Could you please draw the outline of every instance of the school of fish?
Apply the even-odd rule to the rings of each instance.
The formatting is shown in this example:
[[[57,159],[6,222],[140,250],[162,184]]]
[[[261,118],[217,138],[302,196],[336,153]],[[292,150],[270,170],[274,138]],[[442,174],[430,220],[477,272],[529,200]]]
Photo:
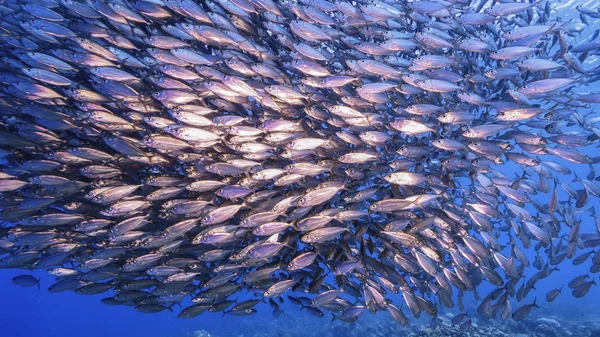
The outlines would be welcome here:
[[[590,272],[569,282],[573,297],[583,297],[595,282],[592,274],[600,271],[600,221],[594,215],[600,187],[595,171],[600,158],[588,155],[598,145],[600,116],[587,109],[600,101],[592,84],[600,79],[600,69],[590,61],[600,56],[598,8],[578,6],[579,20],[557,20],[551,1],[441,0],[419,1],[371,0],[209,0],[4,0],[0,2],[0,268],[44,269],[56,279],[49,292],[74,291],[81,294],[109,294],[102,301],[109,305],[129,305],[142,312],[159,312],[183,303],[179,317],[190,318],[208,311],[236,315],[253,315],[259,302],[269,302],[275,316],[282,314],[281,303],[290,302],[315,315],[353,322],[364,312],[388,311],[399,324],[409,325],[409,314],[436,317],[441,307],[464,310],[463,295],[473,291],[480,304],[476,312],[487,318],[524,319],[538,303],[520,303],[539,280],[549,276],[562,261],[590,265]],[[39,287],[39,279],[24,274],[12,280],[18,285]],[[465,312],[452,321],[467,330],[471,320]],[[476,290],[484,282],[497,290],[481,296]],[[551,302],[562,292],[559,287],[545,296]],[[581,166],[589,173],[583,178],[572,173]],[[530,262],[526,256],[536,250],[537,258]]]

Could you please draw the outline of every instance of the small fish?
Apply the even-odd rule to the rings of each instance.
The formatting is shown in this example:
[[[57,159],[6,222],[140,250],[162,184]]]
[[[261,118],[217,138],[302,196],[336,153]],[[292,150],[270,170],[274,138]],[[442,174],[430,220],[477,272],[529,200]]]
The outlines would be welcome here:
[[[517,321],[520,321],[526,318],[530,313],[533,308],[538,308],[540,307],[536,304],[536,300],[534,298],[534,302],[532,304],[528,304],[521,307],[515,310],[512,315],[512,318]]]
[[[12,281],[15,284],[24,287],[30,287],[37,286],[38,289],[40,289],[40,282],[41,278],[37,278],[37,279],[31,275],[20,275],[13,278]]]
[[[585,296],[588,292],[592,285],[596,285],[595,281],[593,279],[592,281],[584,282],[580,284],[573,289],[572,294],[575,298],[579,298]]]
[[[555,300],[557,296],[561,293],[562,289],[562,286],[560,289],[556,289],[549,291],[546,295],[546,300],[549,302],[551,302]]]

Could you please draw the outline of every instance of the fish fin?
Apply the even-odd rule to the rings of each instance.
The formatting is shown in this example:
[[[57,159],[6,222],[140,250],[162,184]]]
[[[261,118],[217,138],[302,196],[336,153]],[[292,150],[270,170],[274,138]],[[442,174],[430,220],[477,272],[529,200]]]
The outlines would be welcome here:
[[[534,301],[532,305],[533,307],[540,308],[537,304],[537,296],[536,298],[535,296]],[[534,287],[533,289],[535,289]]]
[[[335,321],[337,318],[331,311],[331,313],[332,317],[331,322]]]

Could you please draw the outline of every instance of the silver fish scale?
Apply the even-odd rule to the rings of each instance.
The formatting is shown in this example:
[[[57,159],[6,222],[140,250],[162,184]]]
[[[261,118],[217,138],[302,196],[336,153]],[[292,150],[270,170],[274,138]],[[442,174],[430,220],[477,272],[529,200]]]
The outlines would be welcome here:
[[[326,309],[344,322],[355,322],[362,311],[387,311],[403,326],[409,321],[395,301],[404,301],[412,314],[438,316],[434,303],[453,308],[455,291],[462,311],[462,296],[485,282],[497,287],[476,309],[481,316],[524,319],[537,304],[512,307],[510,300],[522,301],[538,281],[553,272],[544,259],[554,265],[573,258],[575,264],[589,264],[591,273],[600,272],[600,221],[595,217],[596,233],[579,234],[582,216],[591,217],[600,196],[600,182],[594,171],[600,158],[588,155],[600,138],[597,119],[585,109],[600,102],[600,94],[586,87],[600,79],[600,70],[587,57],[598,46],[597,35],[586,41],[576,25],[550,16],[551,5],[504,1],[489,8],[485,1],[466,1],[300,0],[300,4],[272,0],[199,2],[187,1],[122,1],[116,5],[76,0],[62,1],[50,9],[20,0],[7,0],[0,26],[0,192],[0,268],[46,268],[59,279],[49,291],[70,290],[85,294],[115,291],[116,296],[102,301],[120,305],[127,296],[140,312],[159,312],[191,297],[196,304],[182,310],[178,317],[190,318],[207,311],[251,316],[260,301],[245,301],[225,311],[240,293],[262,292],[265,299],[297,291],[313,295],[292,302],[323,318]],[[577,6],[586,25],[598,24],[598,10]],[[583,279],[572,287],[574,297],[583,297],[593,284]],[[19,286],[39,286],[39,280],[24,276],[12,280]],[[591,171],[567,186],[577,165]],[[525,252],[534,249],[549,256],[530,263]],[[460,314],[452,322],[470,327],[468,315]],[[523,283],[524,268],[535,268],[539,271]],[[550,302],[561,293],[555,289],[546,296]],[[85,255],[70,253],[83,246]]]

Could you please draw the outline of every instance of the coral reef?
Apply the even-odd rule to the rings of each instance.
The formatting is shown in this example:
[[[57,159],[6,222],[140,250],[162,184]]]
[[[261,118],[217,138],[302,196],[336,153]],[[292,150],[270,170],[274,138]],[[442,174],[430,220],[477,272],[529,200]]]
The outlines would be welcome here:
[[[193,332],[192,332],[189,337],[213,337],[208,331],[204,330],[197,330]]]
[[[559,315],[533,316],[520,322],[509,320],[487,320],[474,316],[470,318],[472,321],[469,329],[452,324],[453,314],[439,315],[437,327],[432,328],[427,318],[423,317],[416,323],[406,327],[398,324],[386,315],[377,315],[368,318],[364,316],[363,324],[349,324],[338,321],[328,322],[321,318],[304,315],[285,316],[257,321],[248,319],[238,331],[229,331],[225,333],[215,333],[204,330],[196,331],[188,337],[338,337],[494,337],[600,337],[600,319],[591,315],[569,316]]]

